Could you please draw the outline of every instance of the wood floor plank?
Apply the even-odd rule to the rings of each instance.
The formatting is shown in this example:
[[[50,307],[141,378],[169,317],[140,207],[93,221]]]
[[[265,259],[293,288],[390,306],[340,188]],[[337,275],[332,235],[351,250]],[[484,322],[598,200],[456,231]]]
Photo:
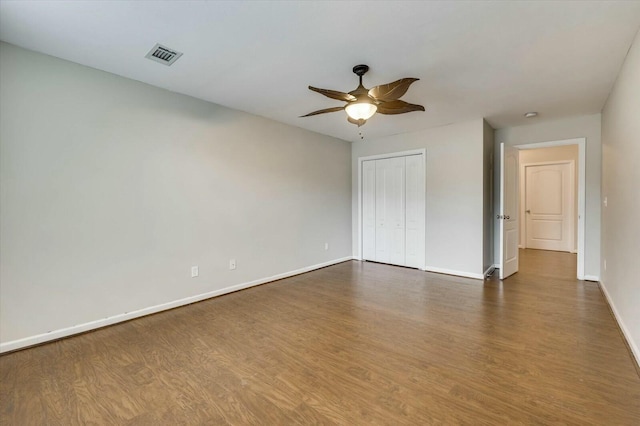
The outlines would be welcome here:
[[[360,424],[521,424],[640,425],[640,379],[625,343],[597,284],[575,280],[576,255],[532,250],[521,251],[521,272],[505,280],[480,281],[367,262],[346,262],[323,269],[0,357],[0,425],[32,425],[285,424],[351,425]]]

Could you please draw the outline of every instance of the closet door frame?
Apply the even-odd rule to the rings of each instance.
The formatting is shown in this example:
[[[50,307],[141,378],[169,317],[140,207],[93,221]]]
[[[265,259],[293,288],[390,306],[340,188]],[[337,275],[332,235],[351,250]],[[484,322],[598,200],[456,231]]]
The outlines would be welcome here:
[[[424,187],[425,191],[424,198],[425,205],[424,212],[425,210],[423,229],[425,232],[425,243],[424,252],[426,255],[426,178],[427,174],[426,165],[426,149],[415,149],[417,150],[412,150],[390,153],[368,156],[362,157],[358,157],[358,172],[357,176],[358,180],[358,211],[357,220],[358,224],[357,228],[358,244],[358,255],[353,257],[356,260],[363,260],[363,181],[362,168],[364,161],[375,160],[398,157],[403,157],[415,155],[422,155],[424,177],[425,181]],[[423,260],[423,264],[419,269],[425,270],[426,258]]]

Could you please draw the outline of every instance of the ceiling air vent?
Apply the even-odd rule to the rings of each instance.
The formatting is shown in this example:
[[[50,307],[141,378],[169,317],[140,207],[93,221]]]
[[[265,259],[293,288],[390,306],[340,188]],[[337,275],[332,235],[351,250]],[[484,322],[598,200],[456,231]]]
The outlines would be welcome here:
[[[148,53],[145,57],[152,60],[163,64],[169,66],[182,56],[182,53],[178,52],[166,47],[159,44],[156,44]]]

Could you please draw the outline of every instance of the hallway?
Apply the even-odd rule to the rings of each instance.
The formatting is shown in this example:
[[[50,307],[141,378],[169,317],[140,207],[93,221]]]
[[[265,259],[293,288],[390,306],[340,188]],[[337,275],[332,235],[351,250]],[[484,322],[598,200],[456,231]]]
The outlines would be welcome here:
[[[576,281],[596,285],[596,282],[585,282],[576,280],[577,260],[577,254],[568,252],[528,249],[519,249],[519,273],[524,274],[530,277],[537,277],[552,278],[562,280]]]

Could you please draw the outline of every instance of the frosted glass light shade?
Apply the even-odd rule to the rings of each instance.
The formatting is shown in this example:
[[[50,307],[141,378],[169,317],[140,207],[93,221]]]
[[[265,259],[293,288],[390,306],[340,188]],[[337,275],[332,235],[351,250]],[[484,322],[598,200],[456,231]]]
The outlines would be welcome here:
[[[359,120],[361,119],[366,120],[373,116],[377,110],[377,106],[374,104],[366,102],[362,102],[358,103],[352,103],[346,106],[345,109],[346,113],[354,120]]]

